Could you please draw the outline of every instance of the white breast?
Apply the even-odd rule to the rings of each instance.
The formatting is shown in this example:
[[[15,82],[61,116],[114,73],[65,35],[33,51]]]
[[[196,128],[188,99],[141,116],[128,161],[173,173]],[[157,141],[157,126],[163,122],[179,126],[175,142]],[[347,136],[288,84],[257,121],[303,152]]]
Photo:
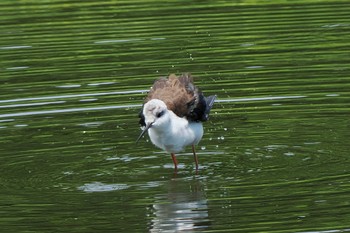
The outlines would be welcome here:
[[[168,152],[172,153],[176,153],[182,151],[186,146],[194,144],[198,144],[201,139],[203,135],[203,127],[201,122],[188,122],[187,119],[178,117],[173,113],[171,112],[172,116],[169,124],[163,127],[151,127],[148,131],[151,140],[153,144],[162,149]]]

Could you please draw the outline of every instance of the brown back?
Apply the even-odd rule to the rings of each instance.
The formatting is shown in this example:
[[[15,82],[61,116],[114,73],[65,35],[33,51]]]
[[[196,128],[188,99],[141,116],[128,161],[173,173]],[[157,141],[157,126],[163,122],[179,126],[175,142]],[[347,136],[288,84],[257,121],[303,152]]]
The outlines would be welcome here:
[[[168,109],[173,111],[177,115],[180,117],[189,116],[191,112],[195,106],[198,98],[198,94],[201,94],[198,89],[194,86],[192,78],[190,74],[184,74],[179,77],[172,73],[168,78],[161,78],[155,81],[149,93],[145,100],[145,103],[152,99],[159,99],[163,101],[167,105]]]

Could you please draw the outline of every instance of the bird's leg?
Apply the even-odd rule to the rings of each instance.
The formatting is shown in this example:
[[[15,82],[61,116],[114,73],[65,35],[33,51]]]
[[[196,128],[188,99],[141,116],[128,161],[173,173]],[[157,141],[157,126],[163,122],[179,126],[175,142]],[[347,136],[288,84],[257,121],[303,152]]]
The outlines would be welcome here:
[[[177,171],[177,168],[178,162],[174,153],[171,153],[171,155],[174,165],[175,171]]]
[[[192,149],[195,163],[196,169],[197,172],[198,170],[198,158],[196,154],[195,147],[196,146],[192,145]]]

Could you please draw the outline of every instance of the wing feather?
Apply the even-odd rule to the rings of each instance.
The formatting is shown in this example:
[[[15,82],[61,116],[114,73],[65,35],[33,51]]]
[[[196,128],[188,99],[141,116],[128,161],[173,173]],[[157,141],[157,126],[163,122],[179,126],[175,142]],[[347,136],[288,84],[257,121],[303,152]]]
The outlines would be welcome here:
[[[174,112],[177,116],[181,117],[185,117],[191,121],[205,121],[208,119],[208,115],[212,104],[209,106],[205,98],[202,93],[193,83],[193,78],[189,73],[185,73],[178,77],[174,74],[172,74],[167,78],[163,77],[155,81],[144,102],[145,103],[152,99],[159,99],[166,103],[168,109]],[[141,117],[140,124],[142,120],[142,117]]]

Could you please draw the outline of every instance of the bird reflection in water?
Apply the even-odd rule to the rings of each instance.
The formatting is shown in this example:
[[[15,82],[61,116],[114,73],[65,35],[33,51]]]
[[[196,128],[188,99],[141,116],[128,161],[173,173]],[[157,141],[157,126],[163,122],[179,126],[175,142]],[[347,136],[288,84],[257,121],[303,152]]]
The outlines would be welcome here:
[[[157,195],[155,203],[151,206],[150,210],[152,218],[150,225],[150,232],[179,232],[183,231],[187,232],[204,230],[208,228],[211,223],[209,219],[207,200],[205,196],[204,188],[200,181],[188,181],[181,179],[174,179],[169,181],[168,193]]]

